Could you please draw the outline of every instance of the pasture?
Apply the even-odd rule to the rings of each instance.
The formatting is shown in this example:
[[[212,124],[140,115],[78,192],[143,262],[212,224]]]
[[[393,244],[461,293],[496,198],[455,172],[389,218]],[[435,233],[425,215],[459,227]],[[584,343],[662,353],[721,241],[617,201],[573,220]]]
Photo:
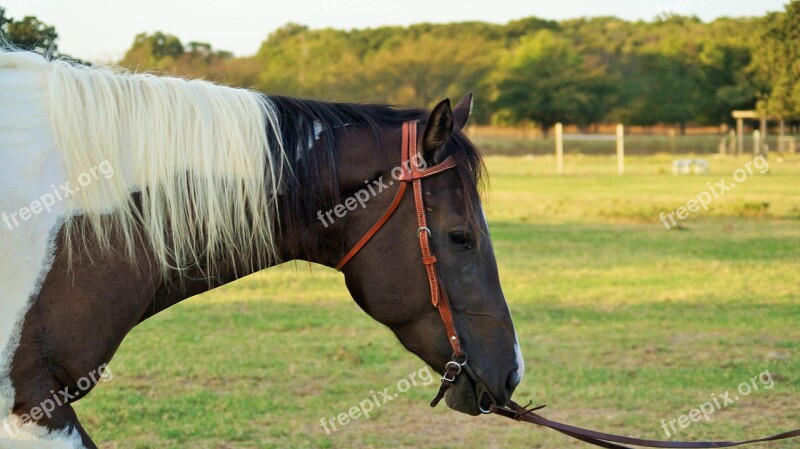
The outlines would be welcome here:
[[[567,176],[555,177],[553,157],[487,157],[491,178],[487,207],[504,289],[513,314],[527,364],[526,374],[514,397],[518,402],[550,405],[541,414],[575,425],[646,438],[665,438],[660,422],[676,418],[768,369],[775,386],[758,390],[677,433],[676,439],[736,439],[761,436],[797,427],[800,417],[800,197],[800,157],[794,156],[781,163],[770,158],[771,172],[754,175],[669,232],[658,220],[659,212],[671,212],[744,165],[748,158],[710,158],[710,176],[671,176],[669,155],[627,157],[628,175],[616,177],[613,157],[566,155]],[[184,303],[143,324],[131,333],[110,365],[115,379],[100,386],[75,408],[102,448],[199,448],[203,449],[298,448],[429,448],[584,447],[554,432],[489,416],[472,418],[427,405],[438,386],[418,386],[329,436],[320,425],[320,419],[333,417],[422,368],[422,362],[399,345],[391,333],[362,313],[348,295],[339,274],[327,268],[300,263],[276,267]],[[794,441],[764,447],[793,447]]]

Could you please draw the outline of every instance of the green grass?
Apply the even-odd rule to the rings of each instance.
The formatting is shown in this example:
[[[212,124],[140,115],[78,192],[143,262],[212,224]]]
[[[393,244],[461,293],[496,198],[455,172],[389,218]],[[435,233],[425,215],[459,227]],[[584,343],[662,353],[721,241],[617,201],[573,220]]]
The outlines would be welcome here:
[[[492,186],[487,204],[501,275],[529,368],[515,398],[549,405],[544,415],[577,425],[648,438],[662,438],[661,420],[675,418],[768,369],[775,381],[773,389],[757,391],[678,434],[681,439],[734,439],[759,436],[796,427],[800,421],[800,286],[800,157],[772,163],[771,173],[752,177],[712,204],[708,211],[690,216],[679,230],[666,231],[658,221],[658,213],[671,211],[743,165],[747,159],[711,159],[712,175],[697,177],[672,177],[669,156],[628,158],[628,176],[615,176],[613,158],[568,156],[566,176],[552,176],[553,160],[547,157],[488,158]],[[427,404],[437,387],[417,387],[383,407],[370,418],[356,421],[330,437],[319,427],[320,418],[334,416],[423,367],[420,361],[402,349],[391,333],[365,316],[349,298],[339,274],[323,267],[291,264],[263,272],[175,307],[134,330],[110,365],[116,377],[76,407],[86,426],[103,448],[360,448],[585,447],[551,431],[489,417],[472,418],[444,409],[431,410]],[[796,447],[796,443],[778,443],[767,447]]]

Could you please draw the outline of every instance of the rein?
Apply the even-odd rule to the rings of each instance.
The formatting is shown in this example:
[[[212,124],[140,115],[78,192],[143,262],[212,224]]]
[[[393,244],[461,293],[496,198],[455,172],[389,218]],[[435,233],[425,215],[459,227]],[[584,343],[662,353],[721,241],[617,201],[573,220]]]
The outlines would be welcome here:
[[[545,406],[528,409],[510,400],[506,406],[493,405],[485,411],[480,404],[483,394],[491,395],[488,389],[468,364],[468,358],[461,345],[460,339],[454,324],[451,306],[439,274],[437,260],[430,243],[432,233],[428,228],[421,180],[456,167],[459,160],[450,155],[442,162],[431,167],[420,168],[418,164],[417,131],[417,121],[404,122],[402,129],[402,147],[401,160],[402,174],[397,180],[400,184],[394,199],[382,216],[346,254],[335,268],[340,272],[380,230],[397,210],[410,184],[412,185],[418,227],[417,233],[433,305],[438,311],[444,324],[453,353],[451,360],[446,364],[439,391],[431,403],[431,407],[438,405],[448,389],[454,385],[457,376],[465,371],[475,382],[480,411],[485,414],[491,413],[518,421],[523,421],[551,429],[584,442],[605,448],[616,449],[626,449],[628,445],[643,447],[675,449],[694,449],[728,447],[800,437],[800,429],[782,433],[763,438],[736,442],[725,441],[689,442],[650,440],[627,437],[590,430],[549,420],[535,413]]]
[[[628,445],[642,447],[676,449],[695,449],[732,447],[757,443],[782,440],[800,437],[800,429],[789,431],[763,438],[741,441],[717,441],[695,442],[651,440],[627,437],[577,427],[550,420],[539,415],[534,412],[546,406],[541,406],[530,409],[521,406],[510,400],[507,406],[501,407],[495,405],[491,406],[491,412],[504,417],[534,424],[554,430],[571,437],[599,447],[615,449],[628,449]]]

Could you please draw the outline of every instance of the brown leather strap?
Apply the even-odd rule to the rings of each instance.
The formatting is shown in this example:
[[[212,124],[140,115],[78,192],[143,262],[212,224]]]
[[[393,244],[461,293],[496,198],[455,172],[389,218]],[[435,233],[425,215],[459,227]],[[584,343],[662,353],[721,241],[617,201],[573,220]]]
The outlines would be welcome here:
[[[356,244],[342,259],[336,266],[336,271],[341,271],[346,264],[366,245],[391,217],[399,206],[407,188],[407,182],[401,182],[397,192],[393,201],[379,220],[373,226]]]
[[[339,271],[358,254],[386,223],[397,210],[405,194],[409,183],[413,184],[414,199],[417,218],[419,242],[433,306],[437,308],[445,327],[449,341],[453,349],[453,357],[462,358],[465,354],[460,344],[460,340],[454,324],[452,312],[448,298],[439,276],[437,259],[432,249],[430,241],[430,230],[427,226],[427,221],[421,179],[428,177],[456,167],[459,163],[458,159],[452,156],[447,157],[442,163],[430,167],[420,168],[419,164],[417,134],[419,124],[415,121],[403,123],[402,130],[401,165],[402,173],[398,180],[400,185],[393,201],[381,217],[367,232],[345,255],[335,268]]]
[[[642,447],[677,449],[694,449],[728,447],[800,437],[800,429],[782,433],[764,438],[735,442],[725,441],[690,442],[651,440],[627,437],[590,430],[549,420],[533,412],[544,407],[539,407],[529,410],[511,401],[507,407],[491,406],[492,413],[512,419],[527,422],[552,429],[569,436],[600,447],[611,448],[627,448],[623,444]]]
[[[347,253],[335,267],[336,271],[341,271],[348,262],[360,252],[360,251],[385,224],[391,217],[399,206],[408,186],[408,182],[413,178],[406,179],[406,174],[410,174],[410,162],[408,162],[409,148],[410,144],[408,131],[409,127],[409,123],[405,122],[402,127],[401,165],[402,171],[398,190],[393,201],[381,217],[370,229]]]
[[[445,396],[446,391],[453,386],[458,375],[462,370],[462,366],[456,362],[448,362],[445,368],[445,371],[441,380],[441,384],[437,394],[431,402],[430,406],[435,408]]]
[[[458,357],[464,357],[464,352],[460,343],[460,339],[454,324],[449,300],[444,289],[439,280],[438,264],[432,250],[430,240],[431,232],[428,226],[422,188],[422,177],[431,176],[454,167],[457,163],[455,158],[449,157],[440,164],[427,169],[423,172],[418,165],[420,158],[417,157],[417,122],[411,122],[407,127],[409,145],[408,150],[408,159],[411,163],[410,168],[418,225],[418,236],[423,260],[430,289],[433,306],[437,308],[445,326],[449,342],[453,349],[453,356]]]
[[[459,162],[455,156],[449,156],[442,162],[432,167],[421,169],[418,168],[414,170],[403,170],[403,172],[398,181],[403,181],[407,182],[432,176],[455,167]]]

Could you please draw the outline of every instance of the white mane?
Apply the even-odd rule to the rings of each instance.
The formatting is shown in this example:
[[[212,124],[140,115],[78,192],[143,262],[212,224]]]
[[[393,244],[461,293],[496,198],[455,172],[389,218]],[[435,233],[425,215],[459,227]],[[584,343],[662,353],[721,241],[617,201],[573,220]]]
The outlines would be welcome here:
[[[77,186],[81,176],[99,166],[105,165],[114,175],[81,189],[70,199],[69,216],[83,215],[90,226],[78,228],[72,220],[66,220],[69,239],[81,238],[84,244],[94,242],[109,249],[112,232],[122,232],[131,257],[136,239],[143,236],[154,252],[159,266],[164,271],[196,266],[206,269],[216,260],[239,261],[245,264],[277,261],[274,224],[277,217],[277,194],[285,167],[284,148],[270,148],[268,135],[280,136],[278,119],[273,104],[264,96],[251,91],[226,87],[203,81],[127,73],[119,69],[83,67],[64,61],[48,61],[33,53],[0,51],[0,67],[39,71],[47,81],[52,124],[52,131],[71,183]],[[135,210],[131,195],[137,191],[141,196],[141,215]]]

